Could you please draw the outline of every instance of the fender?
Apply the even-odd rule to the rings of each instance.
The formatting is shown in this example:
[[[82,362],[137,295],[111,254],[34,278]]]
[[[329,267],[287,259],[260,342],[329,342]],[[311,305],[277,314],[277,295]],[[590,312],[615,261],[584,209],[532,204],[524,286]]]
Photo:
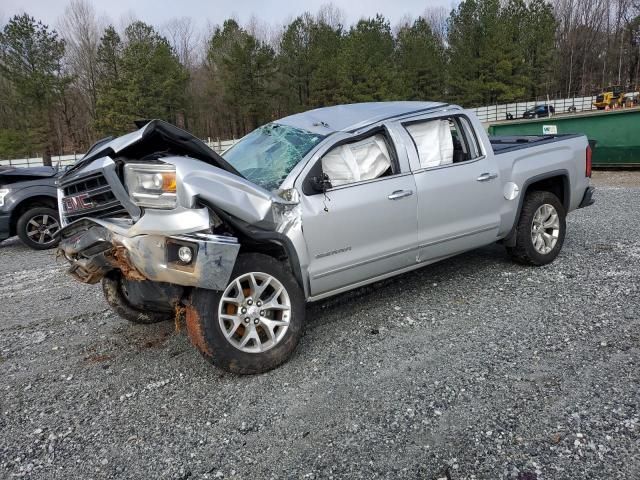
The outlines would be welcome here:
[[[292,271],[301,288],[306,292],[302,275],[299,258],[295,247],[290,239],[285,235],[279,232],[264,230],[246,223],[213,206],[201,197],[199,201],[210,209],[223,220],[229,223],[233,228],[238,230],[242,235],[253,240],[257,243],[274,243],[282,247],[287,254]]]
[[[15,191],[11,191],[7,197],[5,197],[5,207],[6,211],[13,211],[20,203],[33,197],[42,197],[42,196],[51,198],[57,206],[57,188],[53,185],[34,185],[32,186],[28,186]]]
[[[517,226],[523,205],[524,199],[530,186],[540,181],[550,178],[561,177],[563,182],[563,205],[567,213],[571,203],[571,190],[568,170],[564,169],[560,169],[531,177],[525,181],[521,190],[522,192],[519,198],[514,224],[509,232],[502,241],[506,246],[511,247],[515,246],[517,230]]]

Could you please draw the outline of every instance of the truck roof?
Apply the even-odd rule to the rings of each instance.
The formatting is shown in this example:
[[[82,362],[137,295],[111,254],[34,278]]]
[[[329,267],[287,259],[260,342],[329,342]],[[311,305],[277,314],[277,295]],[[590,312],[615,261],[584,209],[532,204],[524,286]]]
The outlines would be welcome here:
[[[339,105],[319,108],[288,116],[276,121],[278,123],[325,135],[332,132],[339,131],[351,132],[381,121],[413,113],[444,107],[447,103],[419,101],[394,101],[390,102],[374,102]]]

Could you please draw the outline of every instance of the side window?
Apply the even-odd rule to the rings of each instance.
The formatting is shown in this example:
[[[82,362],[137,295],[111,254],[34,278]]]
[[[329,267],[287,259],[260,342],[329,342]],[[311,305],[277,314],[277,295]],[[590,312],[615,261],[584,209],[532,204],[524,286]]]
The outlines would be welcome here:
[[[462,117],[450,117],[439,119],[413,123],[404,125],[413,140],[417,150],[421,168],[428,168],[464,162],[471,160],[479,156],[478,146],[468,121]]]
[[[475,131],[470,122],[466,117],[457,117],[464,131],[464,135],[467,141],[470,157],[472,159],[482,156],[482,152],[479,145]]]
[[[334,147],[321,158],[322,172],[327,175],[333,187],[382,177],[393,173],[392,161],[384,135],[380,133],[355,142],[341,145]]]

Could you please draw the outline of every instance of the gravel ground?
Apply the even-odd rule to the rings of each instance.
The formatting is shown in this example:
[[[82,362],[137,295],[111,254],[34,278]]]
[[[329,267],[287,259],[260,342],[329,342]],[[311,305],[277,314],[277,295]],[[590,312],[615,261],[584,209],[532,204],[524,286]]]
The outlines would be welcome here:
[[[239,377],[224,373],[207,364],[171,322],[150,326],[131,325],[110,313],[98,288],[72,282],[50,252],[31,252],[13,239],[0,244],[0,301],[3,309],[0,330],[0,478],[219,478],[284,478],[537,479],[640,479],[640,289],[640,181],[608,182],[604,175],[596,175],[597,204],[570,215],[564,251],[553,265],[536,269],[511,264],[499,246],[488,247],[308,308],[308,326],[295,357],[281,368],[260,376]]]

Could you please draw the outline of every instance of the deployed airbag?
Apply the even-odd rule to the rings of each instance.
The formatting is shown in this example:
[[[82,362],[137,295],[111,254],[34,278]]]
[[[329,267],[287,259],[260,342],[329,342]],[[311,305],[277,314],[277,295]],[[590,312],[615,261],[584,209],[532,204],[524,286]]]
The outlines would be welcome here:
[[[322,172],[328,176],[333,187],[377,178],[384,174],[391,166],[390,158],[386,143],[382,134],[378,134],[356,142],[338,146],[327,153],[322,159]]]
[[[412,137],[416,145],[420,162],[421,168],[428,168],[443,165],[451,164],[453,160],[453,142],[448,120],[435,120],[427,122],[412,124],[406,127],[408,132]]]

